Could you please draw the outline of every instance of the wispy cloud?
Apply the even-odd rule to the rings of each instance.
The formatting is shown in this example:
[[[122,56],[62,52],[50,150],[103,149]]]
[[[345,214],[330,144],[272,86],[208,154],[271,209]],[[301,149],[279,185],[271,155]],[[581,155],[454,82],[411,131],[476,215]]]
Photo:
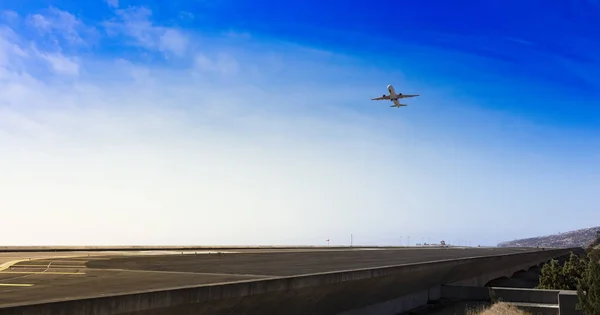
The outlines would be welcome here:
[[[91,36],[95,36],[95,28],[87,26],[79,19],[72,14],[54,7],[51,7],[42,14],[38,13],[27,16],[27,23],[43,36],[51,40],[57,47],[62,46],[81,46],[89,44],[86,39]]]
[[[111,34],[116,36],[123,35],[132,40],[131,44],[139,46],[147,49],[158,50],[165,54],[173,54],[180,57],[184,55],[188,46],[188,39],[178,29],[154,25],[150,19],[152,15],[151,11],[144,7],[128,7],[128,8],[115,10],[117,17],[105,22],[105,25]]]
[[[72,59],[59,54],[48,53],[38,52],[40,57],[47,62],[53,71],[57,74],[62,75],[77,76],[79,73],[79,65],[76,61]]]
[[[0,65],[4,68],[10,68],[16,60],[27,56],[26,51],[19,46],[15,41],[17,37],[15,33],[12,29],[5,27],[0,27]]]
[[[10,10],[5,11],[1,12],[0,16],[1,16],[3,20],[10,24],[11,23],[13,23],[17,21],[19,17],[19,15],[17,12]]]
[[[215,71],[224,75],[232,74],[236,72],[238,68],[238,64],[236,60],[232,57],[226,54],[220,54],[213,59],[210,58],[201,53],[200,53],[195,56],[194,63],[195,69],[200,72],[215,72]]]
[[[115,8],[119,7],[119,0],[105,0],[108,5]]]

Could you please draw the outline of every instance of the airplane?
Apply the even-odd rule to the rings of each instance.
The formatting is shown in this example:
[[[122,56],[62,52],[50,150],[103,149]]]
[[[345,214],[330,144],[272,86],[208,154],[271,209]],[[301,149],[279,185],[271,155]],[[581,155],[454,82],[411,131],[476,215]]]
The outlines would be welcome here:
[[[373,98],[370,100],[389,100],[393,102],[395,104],[390,107],[396,107],[407,106],[407,104],[400,104],[398,100],[399,99],[413,97],[420,96],[418,95],[406,95],[401,93],[397,94],[394,89],[392,85],[388,85],[387,88],[390,95],[385,95],[385,94],[381,97]]]

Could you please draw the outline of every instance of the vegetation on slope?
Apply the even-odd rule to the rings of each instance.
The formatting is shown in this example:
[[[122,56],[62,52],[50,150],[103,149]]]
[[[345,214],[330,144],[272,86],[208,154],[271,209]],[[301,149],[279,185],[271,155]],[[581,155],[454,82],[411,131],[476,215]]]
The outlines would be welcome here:
[[[596,239],[600,231],[600,227],[596,227],[576,230],[558,234],[536,237],[516,240],[505,242],[498,244],[499,247],[584,247],[584,248],[595,242],[596,246],[600,245],[600,241]]]

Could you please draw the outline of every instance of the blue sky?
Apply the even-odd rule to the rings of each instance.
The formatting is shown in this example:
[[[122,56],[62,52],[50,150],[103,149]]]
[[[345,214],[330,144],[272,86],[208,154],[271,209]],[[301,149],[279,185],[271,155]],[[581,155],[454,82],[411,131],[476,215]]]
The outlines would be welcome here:
[[[553,4],[539,1],[491,3],[487,2],[353,2],[340,8],[334,1],[167,1],[37,1],[0,4],[0,185],[5,195],[0,204],[11,226],[0,234],[10,244],[321,244],[329,237],[332,244],[347,244],[352,233],[356,244],[386,245],[426,240],[467,241],[484,245],[597,225],[597,189],[600,185],[600,119],[599,96],[600,5],[588,0]],[[368,99],[385,93],[386,84],[393,84],[399,92],[421,94],[399,110]],[[23,224],[31,230],[22,234]]]

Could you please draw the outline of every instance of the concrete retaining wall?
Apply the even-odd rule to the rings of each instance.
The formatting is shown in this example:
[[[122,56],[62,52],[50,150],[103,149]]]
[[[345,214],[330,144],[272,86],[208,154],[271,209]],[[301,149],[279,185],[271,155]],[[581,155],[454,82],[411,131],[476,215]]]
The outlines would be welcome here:
[[[532,266],[556,257],[568,254],[572,249],[555,249],[550,250],[422,263],[376,268],[314,274],[309,275],[256,280],[222,284],[188,287],[142,292],[112,296],[104,296],[68,301],[62,301],[33,305],[14,305],[13,307],[0,309],[0,315],[99,315],[130,314],[134,315],[221,314],[337,314],[351,310],[361,309],[390,301],[444,284],[455,283],[462,280],[483,277],[497,270],[505,270],[526,265]]]
[[[416,292],[390,300],[372,305],[370,305],[360,308],[342,312],[336,315],[380,315],[391,314],[395,315],[415,309],[425,305],[432,301],[439,300],[441,297],[441,290],[442,286],[436,286],[429,289]]]
[[[532,289],[514,288],[492,287],[481,287],[459,286],[449,285],[441,287],[441,297],[445,299],[487,301],[491,300],[491,297],[499,301],[527,303],[555,304],[559,304],[558,296],[561,291],[559,290],[544,290]]]

